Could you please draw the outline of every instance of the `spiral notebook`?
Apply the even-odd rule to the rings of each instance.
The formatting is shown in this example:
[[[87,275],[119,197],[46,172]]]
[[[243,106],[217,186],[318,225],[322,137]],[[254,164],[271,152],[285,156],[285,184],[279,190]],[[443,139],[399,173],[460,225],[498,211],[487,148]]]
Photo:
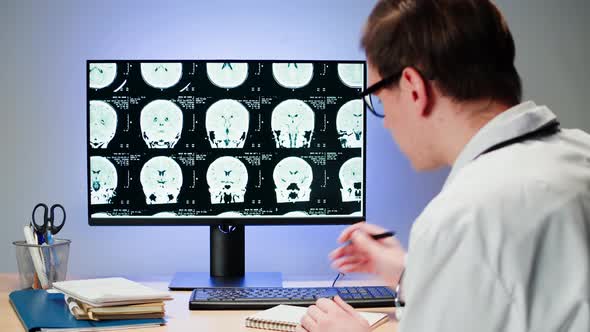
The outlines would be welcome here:
[[[290,332],[295,330],[301,319],[307,311],[307,307],[302,307],[287,305],[279,305],[272,308],[262,311],[250,316],[246,317],[245,323],[246,327],[280,331],[286,331]],[[387,321],[388,315],[384,313],[364,312],[359,312],[361,316],[368,320],[370,327],[373,328]]]

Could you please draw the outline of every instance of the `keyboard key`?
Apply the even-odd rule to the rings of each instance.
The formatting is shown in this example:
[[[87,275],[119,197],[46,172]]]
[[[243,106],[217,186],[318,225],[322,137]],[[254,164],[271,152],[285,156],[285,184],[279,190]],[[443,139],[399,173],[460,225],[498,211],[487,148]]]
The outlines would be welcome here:
[[[268,301],[275,301],[282,302],[282,301],[286,302],[290,300],[291,299],[284,297],[286,298],[270,297],[266,298],[260,297],[256,297],[258,298],[235,298],[234,301],[254,302],[257,301],[261,302]]]

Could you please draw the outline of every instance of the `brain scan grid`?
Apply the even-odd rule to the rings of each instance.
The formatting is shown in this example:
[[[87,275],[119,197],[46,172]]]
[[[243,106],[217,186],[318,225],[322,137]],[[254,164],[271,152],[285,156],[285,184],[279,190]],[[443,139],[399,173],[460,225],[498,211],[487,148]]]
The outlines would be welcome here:
[[[316,61],[312,62],[262,61],[119,61],[88,61],[87,93],[89,212],[92,218],[105,219],[149,218],[167,219],[200,218],[291,218],[364,216],[364,172],[365,120],[364,103],[357,95],[365,86],[365,64],[360,62]]]

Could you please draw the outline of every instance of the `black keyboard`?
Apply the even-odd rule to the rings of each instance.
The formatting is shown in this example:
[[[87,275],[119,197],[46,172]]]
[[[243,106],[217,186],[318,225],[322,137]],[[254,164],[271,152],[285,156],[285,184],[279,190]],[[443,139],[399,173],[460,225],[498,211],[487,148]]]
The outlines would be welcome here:
[[[234,309],[266,309],[281,304],[308,306],[314,304],[318,298],[328,298],[338,295],[352,306],[357,308],[376,307],[393,307],[395,292],[384,286],[372,286],[368,287],[335,287],[301,288],[263,287],[231,288],[198,288],[193,290],[189,303],[189,310],[211,310]]]

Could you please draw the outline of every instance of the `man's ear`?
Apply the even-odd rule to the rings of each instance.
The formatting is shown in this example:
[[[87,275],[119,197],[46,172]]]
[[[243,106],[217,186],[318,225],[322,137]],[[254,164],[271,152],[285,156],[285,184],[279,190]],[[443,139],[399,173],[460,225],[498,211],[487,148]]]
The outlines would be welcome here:
[[[420,116],[428,116],[430,112],[429,110],[430,96],[427,83],[418,71],[411,67],[406,67],[403,71],[400,80],[400,86],[402,91],[404,91],[409,98],[411,102],[419,112]]]

